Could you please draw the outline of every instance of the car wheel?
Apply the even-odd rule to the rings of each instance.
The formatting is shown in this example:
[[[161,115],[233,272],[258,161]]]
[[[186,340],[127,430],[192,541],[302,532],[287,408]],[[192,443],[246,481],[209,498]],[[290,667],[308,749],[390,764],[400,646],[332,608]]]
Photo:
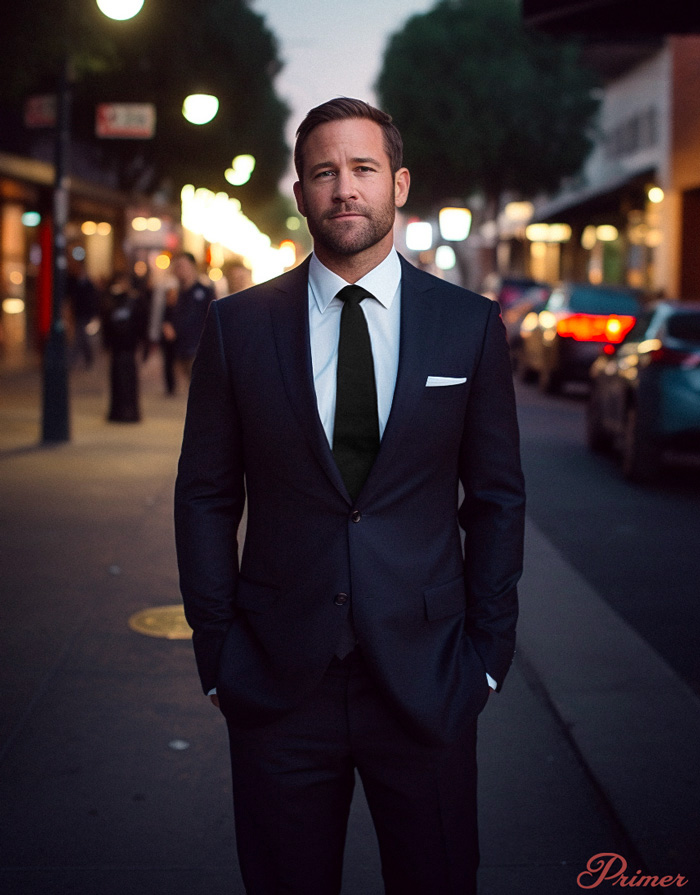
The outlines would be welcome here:
[[[586,410],[586,438],[588,447],[592,452],[601,453],[610,449],[612,444],[612,439],[610,435],[603,426],[601,411],[595,388],[593,388],[590,395]]]
[[[661,458],[660,449],[650,441],[649,436],[641,429],[637,407],[631,406],[628,410],[626,415],[622,443],[622,467],[623,475],[630,481],[642,483],[650,481],[658,474]]]

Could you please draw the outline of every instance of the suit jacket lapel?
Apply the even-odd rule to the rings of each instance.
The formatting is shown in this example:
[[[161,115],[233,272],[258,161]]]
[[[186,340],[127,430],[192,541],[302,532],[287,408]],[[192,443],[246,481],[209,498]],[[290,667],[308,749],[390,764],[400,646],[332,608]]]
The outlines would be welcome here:
[[[436,314],[432,311],[428,293],[435,286],[433,282],[400,256],[402,265],[400,350],[397,380],[390,413],[382,439],[379,453],[360,495],[360,502],[372,497],[376,490],[380,490],[382,481],[397,449],[401,444],[410,425],[418,403],[424,392],[429,361],[434,356],[433,343],[437,336],[438,323]]]
[[[284,384],[295,414],[312,450],[330,480],[346,499],[350,499],[335,462],[318,413],[318,406],[313,382],[308,315],[308,276],[309,258],[272,285],[279,292],[270,305],[276,347]]]

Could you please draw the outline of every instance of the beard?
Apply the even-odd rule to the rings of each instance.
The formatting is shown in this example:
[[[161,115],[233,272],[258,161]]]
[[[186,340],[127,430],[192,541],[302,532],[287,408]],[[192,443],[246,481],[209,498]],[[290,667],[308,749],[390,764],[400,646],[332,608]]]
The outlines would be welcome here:
[[[374,246],[387,236],[394,224],[395,216],[394,198],[392,194],[383,205],[377,208],[371,208],[355,203],[343,203],[329,212],[318,216],[307,213],[307,223],[309,231],[315,242],[336,255],[347,256],[358,254]],[[341,213],[353,213],[362,215],[362,219],[344,220],[334,218]]]

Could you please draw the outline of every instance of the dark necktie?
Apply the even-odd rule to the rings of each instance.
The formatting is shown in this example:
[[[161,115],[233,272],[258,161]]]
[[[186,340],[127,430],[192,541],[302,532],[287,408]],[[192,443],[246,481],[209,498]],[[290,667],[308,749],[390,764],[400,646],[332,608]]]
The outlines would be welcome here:
[[[337,296],[344,302],[341,316],[337,363],[337,386],[333,444],[333,453],[344,482],[353,501],[357,498],[376,457],[380,445],[376,387],[369,331],[360,303],[366,297],[373,298],[372,294],[356,284],[342,288]]]

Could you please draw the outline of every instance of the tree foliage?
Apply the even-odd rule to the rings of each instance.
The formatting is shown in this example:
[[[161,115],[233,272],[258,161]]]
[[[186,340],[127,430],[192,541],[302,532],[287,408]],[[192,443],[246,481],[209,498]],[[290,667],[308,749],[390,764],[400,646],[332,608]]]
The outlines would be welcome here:
[[[13,5],[4,22],[6,34],[12,34],[0,59],[0,100],[5,110],[2,143],[7,148],[28,152],[42,134],[25,130],[19,113],[24,99],[31,94],[52,91],[64,57],[69,57],[73,74],[73,103],[72,124],[74,156],[82,153],[94,167],[110,170],[121,188],[149,191],[169,185],[174,195],[185,182],[233,192],[222,176],[236,154],[252,153],[259,163],[248,185],[234,189],[241,201],[264,202],[272,197],[289,158],[283,130],[289,112],[274,89],[274,78],[281,67],[276,40],[247,0],[147,0],[138,16],[127,22],[114,22],[102,16],[93,0],[34,0],[30,3]],[[150,102],[156,104],[156,137],[152,140],[97,140],[94,136],[95,105],[102,102]],[[187,123],[181,113],[183,98],[194,92],[214,93],[220,100],[220,112],[209,125],[198,126]]]
[[[592,146],[591,126],[599,103],[593,94],[594,78],[579,65],[576,45],[555,41],[522,25],[518,0],[441,0],[430,12],[414,16],[389,40],[376,88],[382,107],[391,113],[404,138],[406,162],[412,173],[412,205],[423,209],[449,197],[466,197],[478,191],[495,203],[506,190],[528,198],[542,191],[555,191],[563,177],[577,173]]]

